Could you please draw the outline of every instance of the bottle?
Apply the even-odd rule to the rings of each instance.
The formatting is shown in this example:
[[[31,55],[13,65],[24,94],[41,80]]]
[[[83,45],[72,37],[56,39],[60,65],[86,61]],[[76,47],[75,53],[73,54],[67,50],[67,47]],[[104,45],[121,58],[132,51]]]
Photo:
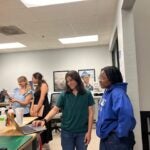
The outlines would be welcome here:
[[[0,110],[1,111],[0,120],[0,129],[2,129],[3,131],[4,127],[6,127],[6,120],[7,118],[5,110],[6,112],[6,108],[2,107]]]
[[[10,106],[7,113],[11,118],[14,118],[14,113],[15,115],[14,111],[11,106]],[[8,126],[12,125],[11,122],[11,121],[8,117],[7,120],[7,124]]]

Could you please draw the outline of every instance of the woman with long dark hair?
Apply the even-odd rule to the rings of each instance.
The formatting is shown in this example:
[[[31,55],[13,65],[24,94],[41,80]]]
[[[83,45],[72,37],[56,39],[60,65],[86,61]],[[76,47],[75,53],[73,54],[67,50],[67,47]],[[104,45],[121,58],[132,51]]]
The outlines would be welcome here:
[[[40,116],[40,119],[43,119],[47,114],[50,110],[50,105],[49,103],[47,93],[48,95],[48,85],[44,79],[43,78],[42,74],[38,72],[36,73],[34,73],[32,79],[33,84],[36,85],[36,88],[34,92],[34,100],[31,106],[31,108],[30,112],[31,116],[38,116],[39,112],[44,105],[44,108],[42,116]],[[47,130],[45,130],[45,131],[41,133],[41,136],[42,144],[48,143],[51,139],[52,141],[52,135],[51,126],[50,122],[47,122],[46,125]],[[35,108],[37,109],[33,109],[34,105],[38,106]]]
[[[126,95],[127,87],[127,83],[123,83],[123,79],[121,73],[118,68],[117,68],[113,66],[107,66],[109,67],[104,67],[101,71],[99,79],[100,84],[101,88],[105,89],[105,91],[100,102],[99,107],[98,120],[96,126],[96,130],[97,136],[101,138],[100,146],[99,150],[133,150],[133,147],[135,143],[134,138],[133,129],[135,128],[136,122],[134,117],[132,105],[130,100],[127,94]]]
[[[65,92],[61,93],[61,94],[58,99],[56,104],[43,120],[33,122],[33,125],[36,126],[43,125],[48,121],[54,117],[61,108],[62,114],[61,137],[61,141],[62,149],[65,150],[87,150],[87,147],[91,139],[91,133],[93,121],[93,107],[94,101],[92,96],[90,92],[84,89],[84,86],[78,72],[74,71],[70,71],[66,74],[65,78],[66,82],[66,86],[67,88]]]

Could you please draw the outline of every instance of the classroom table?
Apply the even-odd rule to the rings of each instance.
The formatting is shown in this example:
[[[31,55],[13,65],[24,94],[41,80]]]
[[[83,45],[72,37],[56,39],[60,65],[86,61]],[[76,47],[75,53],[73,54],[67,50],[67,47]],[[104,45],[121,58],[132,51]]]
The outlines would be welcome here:
[[[0,139],[4,141],[7,141],[8,143],[8,150],[10,149],[9,147],[11,143],[13,147],[16,144],[18,147],[19,144],[19,148],[18,149],[20,150],[24,149],[25,150],[32,150],[36,149],[37,145],[37,140],[38,134],[36,133],[28,135],[24,135],[20,132],[16,130],[14,126],[7,126],[2,130],[0,130]],[[30,123],[38,117],[24,117],[23,120],[23,125],[25,125],[29,123]],[[17,141],[19,143],[17,144],[16,143]],[[13,142],[14,144],[12,144]]]
[[[5,102],[0,102],[0,107],[5,107],[9,105],[9,103]]]

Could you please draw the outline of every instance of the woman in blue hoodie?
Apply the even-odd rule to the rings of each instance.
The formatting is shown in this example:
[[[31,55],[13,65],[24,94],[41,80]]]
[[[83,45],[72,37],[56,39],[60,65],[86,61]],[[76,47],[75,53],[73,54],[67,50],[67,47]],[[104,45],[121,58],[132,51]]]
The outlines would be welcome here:
[[[109,67],[104,67],[101,71],[99,79],[100,84],[101,88],[105,89],[105,91],[101,100],[100,99],[99,107],[98,120],[96,126],[96,130],[97,136],[101,138],[100,146],[99,150],[132,150],[135,143],[133,131],[134,127],[135,129],[136,122],[134,117],[132,105],[130,100],[127,94],[126,93],[127,87],[127,83],[123,83],[123,79],[121,73],[118,68],[117,68],[113,66],[107,66]]]

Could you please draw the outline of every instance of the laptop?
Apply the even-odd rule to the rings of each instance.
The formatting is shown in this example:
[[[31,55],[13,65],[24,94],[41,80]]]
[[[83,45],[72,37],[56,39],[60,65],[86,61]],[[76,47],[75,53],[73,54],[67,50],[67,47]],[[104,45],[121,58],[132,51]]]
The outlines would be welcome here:
[[[25,135],[34,133],[39,132],[41,132],[47,129],[46,128],[45,126],[40,126],[36,127],[32,126],[32,124],[25,125],[20,127],[17,122],[16,122],[14,118],[13,118],[8,115],[7,115],[10,119],[12,123],[16,128],[16,130],[21,132],[21,133]]]

